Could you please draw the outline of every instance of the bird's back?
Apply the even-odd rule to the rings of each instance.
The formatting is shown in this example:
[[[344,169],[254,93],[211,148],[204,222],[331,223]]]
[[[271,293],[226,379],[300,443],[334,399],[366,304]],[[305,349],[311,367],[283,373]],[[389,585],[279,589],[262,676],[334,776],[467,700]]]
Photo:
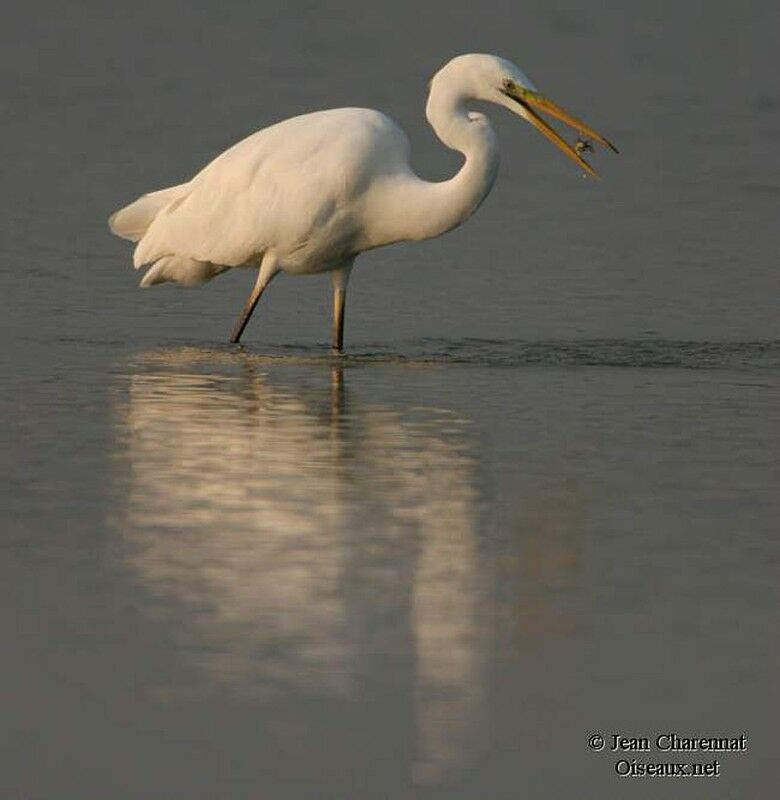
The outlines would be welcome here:
[[[408,169],[408,140],[398,126],[382,113],[368,109],[346,108],[323,111],[292,118],[254,133],[219,155],[189,182],[176,189],[153,216],[136,249],[134,260],[137,268],[171,256],[222,266],[236,266],[257,260],[268,248],[274,248],[290,271],[314,271],[317,263],[324,267],[352,247],[360,223],[361,198],[377,178]],[[201,270],[200,280],[211,277]],[[121,220],[124,209],[112,218]]]

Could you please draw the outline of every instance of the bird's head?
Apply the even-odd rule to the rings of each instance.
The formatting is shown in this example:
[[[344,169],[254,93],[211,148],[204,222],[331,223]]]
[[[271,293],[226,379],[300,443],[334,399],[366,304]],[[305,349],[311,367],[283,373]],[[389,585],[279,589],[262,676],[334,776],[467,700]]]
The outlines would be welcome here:
[[[458,87],[459,92],[471,98],[501,105],[525,119],[558,147],[587,173],[595,177],[595,170],[582,158],[582,152],[590,147],[588,140],[593,140],[617,153],[614,145],[584,122],[576,118],[539,92],[527,76],[513,63],[497,56],[486,54],[468,54],[455,57],[436,73],[431,82],[432,90],[438,87]],[[539,110],[565,123],[575,129],[581,137],[587,137],[573,146],[569,143],[538,114]]]

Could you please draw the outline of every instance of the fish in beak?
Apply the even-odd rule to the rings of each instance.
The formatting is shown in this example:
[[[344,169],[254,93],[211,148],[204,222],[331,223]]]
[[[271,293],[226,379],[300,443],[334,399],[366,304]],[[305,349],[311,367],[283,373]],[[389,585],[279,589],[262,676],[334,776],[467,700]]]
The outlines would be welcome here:
[[[551,141],[588,174],[597,178],[597,173],[581,155],[588,147],[580,143],[580,146],[572,146],[536,112],[536,109],[562,121],[579,132],[579,134],[595,141],[617,153],[617,148],[603,136],[588,125],[570,114],[555,103],[534,90],[521,86],[514,82],[506,80],[502,89],[504,95],[515,102],[511,105],[506,105],[529,122]]]

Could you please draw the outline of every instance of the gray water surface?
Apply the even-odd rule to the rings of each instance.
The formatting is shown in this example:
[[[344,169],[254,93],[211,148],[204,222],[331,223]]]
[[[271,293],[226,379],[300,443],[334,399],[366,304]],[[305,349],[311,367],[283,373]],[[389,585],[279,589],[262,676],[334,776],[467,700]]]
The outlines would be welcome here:
[[[373,798],[769,797],[777,735],[777,422],[780,339],[776,309],[779,205],[776,4],[661,2],[576,6],[556,2],[359,5],[158,2],[118,8],[96,3],[15,3],[1,34],[5,208],[0,224],[3,283],[1,619],[3,624],[0,797],[35,800],[174,798]],[[223,344],[253,279],[239,270],[200,290],[137,289],[128,246],[107,233],[106,216],[142,192],[183,181],[228,144],[277,119],[325,106],[364,105],[384,109],[411,134],[415,167],[432,180],[452,173],[459,160],[434,140],[423,119],[426,81],[447,57],[476,49],[517,60],[542,90],[616,141],[623,153],[593,158],[604,179],[585,182],[565,159],[519,120],[489,108],[504,154],[498,185],[473,220],[439,241],[381,249],[360,260],[349,288],[345,357],[328,354],[330,287],[326,278],[279,278],[265,295],[240,350]],[[615,754],[587,749],[591,733],[652,737],[672,730],[686,736],[748,736],[748,752],[719,754],[719,778],[618,778]],[[628,759],[709,761],[713,755],[630,754]]]

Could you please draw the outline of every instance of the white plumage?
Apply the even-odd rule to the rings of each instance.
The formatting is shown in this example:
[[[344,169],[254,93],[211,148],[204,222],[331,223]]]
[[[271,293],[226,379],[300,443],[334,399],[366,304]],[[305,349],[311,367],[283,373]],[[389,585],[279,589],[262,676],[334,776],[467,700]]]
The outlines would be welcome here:
[[[426,116],[445,145],[464,154],[466,162],[452,179],[436,184],[419,179],[410,168],[408,138],[392,120],[376,110],[354,108],[332,109],[292,118],[258,131],[218,156],[189,182],[145,195],[109,218],[112,232],[136,242],[134,267],[147,269],[140,286],[173,281],[186,285],[202,284],[229,268],[246,266],[258,268],[258,279],[230,340],[237,341],[266,285],[281,271],[296,275],[331,271],[335,290],[334,348],[341,350],[345,290],[354,258],[362,251],[398,241],[431,238],[457,226],[475,211],[491,188],[498,169],[498,153],[492,128],[484,115],[467,111],[468,100],[485,100],[505,106],[534,124],[584,169],[593,173],[577,151],[562,140],[531,108],[535,105],[611,147],[601,136],[537,93],[527,77],[513,64],[494,56],[473,54],[452,59],[432,80]]]

